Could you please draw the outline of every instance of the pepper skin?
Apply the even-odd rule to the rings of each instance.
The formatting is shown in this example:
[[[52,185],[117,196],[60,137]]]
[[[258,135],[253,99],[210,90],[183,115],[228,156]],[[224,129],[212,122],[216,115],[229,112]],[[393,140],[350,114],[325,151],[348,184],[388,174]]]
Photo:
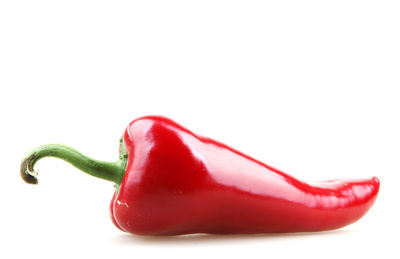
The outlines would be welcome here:
[[[21,175],[27,183],[37,183],[37,174],[33,169],[34,164],[43,157],[50,156],[61,158],[91,175],[115,182],[116,190],[110,206],[112,220],[119,229],[130,233],[142,235],[177,235],[195,233],[234,234],[242,233],[301,232],[330,230],[340,228],[358,220],[366,213],[376,200],[379,189],[379,181],[376,177],[360,180],[338,180],[324,181],[314,184],[303,182],[214,140],[199,136],[166,118],[157,116],[148,116],[133,120],[126,129],[121,140],[119,161],[110,163],[93,160],[68,147],[57,145],[46,145],[33,150],[21,163]]]

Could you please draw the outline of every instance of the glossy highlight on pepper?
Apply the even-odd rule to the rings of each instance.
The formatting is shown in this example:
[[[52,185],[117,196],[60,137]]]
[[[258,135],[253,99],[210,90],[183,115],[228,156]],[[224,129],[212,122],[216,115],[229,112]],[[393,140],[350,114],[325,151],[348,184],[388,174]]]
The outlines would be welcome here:
[[[376,199],[379,189],[379,181],[376,177],[357,180],[340,180],[322,181],[318,183],[306,183],[252,158],[224,144],[195,134],[169,119],[158,116],[146,116],[135,120],[128,125],[121,139],[120,146],[120,159],[116,162],[103,162],[92,159],[68,147],[59,145],[46,145],[33,150],[21,163],[21,175],[27,183],[37,183],[37,174],[33,169],[36,162],[43,157],[50,156],[61,158],[85,172],[97,177],[114,182],[117,187],[110,206],[112,220],[119,229],[130,233],[144,235],[175,235],[195,233],[231,234],[243,233],[301,232],[331,230],[343,227],[360,219],[370,208]]]

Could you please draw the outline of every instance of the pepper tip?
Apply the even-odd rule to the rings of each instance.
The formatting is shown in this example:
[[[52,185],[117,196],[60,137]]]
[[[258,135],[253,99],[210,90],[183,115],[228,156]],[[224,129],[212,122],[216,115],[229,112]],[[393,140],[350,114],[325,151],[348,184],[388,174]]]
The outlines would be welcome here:
[[[380,186],[380,181],[378,177],[372,177],[371,179],[374,184],[375,185],[378,190]]]

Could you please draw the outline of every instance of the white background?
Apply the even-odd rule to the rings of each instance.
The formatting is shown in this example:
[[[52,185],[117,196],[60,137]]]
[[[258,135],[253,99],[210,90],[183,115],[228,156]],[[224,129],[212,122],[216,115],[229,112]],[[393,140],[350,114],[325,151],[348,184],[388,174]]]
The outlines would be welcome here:
[[[325,258],[380,257],[384,254],[398,259],[400,154],[400,7],[398,1],[173,1],[14,1],[0,1],[0,54],[1,118],[0,151],[1,171],[0,258],[84,258],[197,258],[290,257]],[[41,144],[59,143],[71,146],[94,158],[111,161],[117,159],[119,137],[132,119],[149,114],[160,114],[171,118],[195,132],[216,139],[303,180],[316,180],[378,176],[381,181],[381,190],[376,203],[365,217],[356,223],[337,231],[307,234],[218,236],[200,235],[177,237],[142,237],[125,234],[114,227],[109,216],[109,203],[114,190],[112,183],[90,177],[62,161],[50,158],[41,160],[36,166],[40,173],[40,185],[29,186],[19,178],[19,162],[29,150]]]

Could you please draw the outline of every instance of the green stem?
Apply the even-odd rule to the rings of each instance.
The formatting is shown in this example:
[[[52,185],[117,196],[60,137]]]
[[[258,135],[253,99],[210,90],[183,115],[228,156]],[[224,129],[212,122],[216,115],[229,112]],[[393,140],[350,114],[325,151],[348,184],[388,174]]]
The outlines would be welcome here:
[[[55,157],[63,160],[71,164],[77,168],[90,175],[106,180],[114,182],[119,185],[122,181],[125,171],[126,163],[126,159],[121,159],[115,162],[105,162],[92,159],[69,147],[56,144],[50,144],[48,145],[41,146],[31,151],[22,161],[20,170],[21,176],[25,182],[32,184],[37,184],[38,182],[37,176],[38,174],[33,168],[37,161],[45,157]]]

